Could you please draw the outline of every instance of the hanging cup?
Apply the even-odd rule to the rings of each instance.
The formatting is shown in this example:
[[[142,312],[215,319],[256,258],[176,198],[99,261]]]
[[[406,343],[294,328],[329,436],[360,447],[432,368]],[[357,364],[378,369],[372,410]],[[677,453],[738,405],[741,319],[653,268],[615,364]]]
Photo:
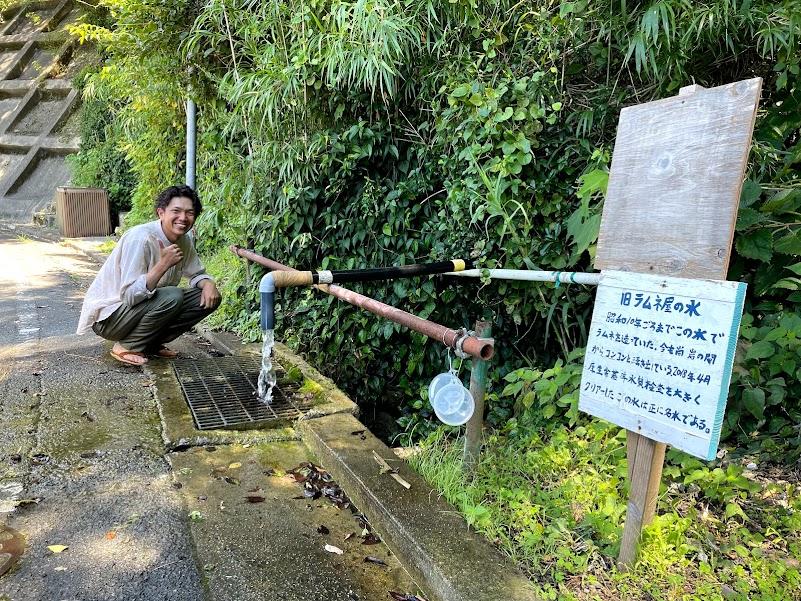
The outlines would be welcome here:
[[[440,387],[435,393],[432,403],[435,413],[440,420],[447,425],[458,426],[462,425],[468,421],[473,414],[475,409],[475,404],[472,395],[468,389],[463,386],[461,382],[456,377],[456,382],[452,382]]]
[[[428,394],[429,401],[433,404],[433,400],[438,390],[448,384],[456,383],[461,385],[461,382],[454,371],[450,371],[441,373],[434,377],[429,385]]]

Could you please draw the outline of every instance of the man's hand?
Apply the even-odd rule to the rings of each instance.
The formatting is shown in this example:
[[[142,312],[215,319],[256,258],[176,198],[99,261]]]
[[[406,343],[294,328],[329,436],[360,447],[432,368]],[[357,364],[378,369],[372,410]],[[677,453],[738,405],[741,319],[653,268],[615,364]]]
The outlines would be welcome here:
[[[168,270],[179,263],[183,258],[183,253],[178,245],[174,244],[165,247],[161,240],[157,240],[160,251],[160,258],[146,274],[146,286],[149,291],[154,291],[161,279]]]
[[[214,282],[209,279],[203,279],[198,284],[202,291],[199,303],[201,308],[205,308],[212,309],[217,307],[221,300],[221,296]]]
[[[183,258],[183,253],[177,244],[172,244],[166,247],[160,240],[158,242],[160,250],[160,261],[167,269],[181,262]]]

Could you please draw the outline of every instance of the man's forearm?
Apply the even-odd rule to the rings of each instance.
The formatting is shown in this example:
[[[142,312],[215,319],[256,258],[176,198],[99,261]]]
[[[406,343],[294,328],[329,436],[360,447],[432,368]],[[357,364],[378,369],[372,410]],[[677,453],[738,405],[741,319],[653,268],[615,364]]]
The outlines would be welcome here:
[[[168,271],[169,267],[164,265],[159,261],[146,273],[146,286],[149,291],[153,291],[164,274]]]

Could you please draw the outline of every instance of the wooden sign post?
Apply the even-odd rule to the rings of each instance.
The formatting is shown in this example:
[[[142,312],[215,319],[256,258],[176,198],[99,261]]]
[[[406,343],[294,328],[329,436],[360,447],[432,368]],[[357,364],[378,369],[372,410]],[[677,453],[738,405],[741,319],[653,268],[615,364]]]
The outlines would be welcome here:
[[[756,78],[708,89],[695,85],[682,88],[679,96],[625,108],[621,112],[595,260],[596,269],[700,279],[725,280],[729,261],[740,195],[762,82]],[[666,445],[632,430],[627,432],[627,451],[630,486],[629,501],[618,564],[625,567],[635,560],[641,530],[654,516]]]

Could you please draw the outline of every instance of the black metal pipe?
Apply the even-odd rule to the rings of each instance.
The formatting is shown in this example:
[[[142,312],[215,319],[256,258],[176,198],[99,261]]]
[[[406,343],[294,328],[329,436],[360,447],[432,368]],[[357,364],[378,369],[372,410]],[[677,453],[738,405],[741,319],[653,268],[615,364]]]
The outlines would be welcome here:
[[[456,272],[466,269],[472,269],[472,262],[457,260],[422,264],[350,270],[331,270],[331,283],[346,283],[393,279],[445,273]],[[313,275],[315,284],[320,283],[319,278],[320,270]]]
[[[301,286],[323,285],[352,282],[381,281],[463,271],[470,263],[460,259],[426,264],[416,264],[403,266],[331,271],[326,270],[281,272],[275,274],[275,288],[283,288]]]

